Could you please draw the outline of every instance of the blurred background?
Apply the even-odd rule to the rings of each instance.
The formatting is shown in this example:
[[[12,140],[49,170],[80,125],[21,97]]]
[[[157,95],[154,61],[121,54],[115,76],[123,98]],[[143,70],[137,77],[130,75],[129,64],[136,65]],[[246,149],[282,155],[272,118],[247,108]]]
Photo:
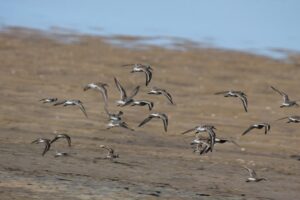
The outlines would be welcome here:
[[[49,1],[29,0],[12,0],[1,2],[0,11],[0,27],[15,26],[27,27],[45,30],[68,31],[80,33],[107,35],[122,35],[183,38],[198,42],[204,45],[268,55],[275,57],[285,52],[296,52],[300,51],[300,28],[299,24],[300,14],[300,1],[296,0],[253,0],[249,1],[233,0],[213,0],[207,1],[189,0],[185,1],[179,0],[166,0],[162,1],[158,0],[147,1],[135,0],[120,1],[112,0],[108,1],[100,0],[53,0]],[[153,43],[160,45],[165,45],[166,40],[152,40]]]

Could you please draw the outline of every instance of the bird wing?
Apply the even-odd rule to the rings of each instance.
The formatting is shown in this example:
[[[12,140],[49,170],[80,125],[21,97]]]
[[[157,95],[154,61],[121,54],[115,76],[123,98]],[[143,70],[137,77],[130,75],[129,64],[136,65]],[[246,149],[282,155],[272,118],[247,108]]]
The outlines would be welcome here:
[[[168,119],[167,115],[163,114],[159,116],[161,117],[160,118],[163,120],[164,128],[165,132],[167,132],[168,123]]]
[[[250,177],[255,178],[257,177],[255,176],[257,176],[255,171],[254,170],[249,168],[245,166],[244,167],[249,173]]]
[[[78,107],[79,105],[79,107],[86,117],[87,119],[88,117],[88,116],[84,107],[82,103],[75,103]]]
[[[165,90],[161,90],[162,94],[169,100],[171,104],[174,104],[172,98],[171,94],[169,93]]]
[[[123,100],[127,98],[127,96],[126,92],[122,86],[121,85],[119,81],[114,77],[114,79],[116,86],[120,93],[121,99]]]
[[[210,141],[210,151],[212,152],[215,142],[216,135],[214,131],[212,130],[214,129],[208,128],[207,131],[208,135],[209,133]]]
[[[46,153],[46,152],[50,150],[51,145],[49,141],[47,140],[45,140],[44,143],[45,143],[45,147],[43,152],[42,155],[43,157]]]
[[[134,131],[134,129],[130,128],[126,122],[123,122],[119,125],[122,127],[128,129],[132,131]]]
[[[146,78],[146,85],[147,87],[150,82],[152,78],[152,72],[148,69],[146,68],[142,70],[145,72]]]
[[[152,102],[147,102],[149,101],[146,102],[148,106],[150,111],[151,111],[154,105],[154,103]]]
[[[225,94],[229,92],[230,91],[222,91],[214,93],[216,95]]]
[[[246,112],[248,111],[247,108],[248,104],[247,97],[243,95],[239,94],[236,95],[241,99],[241,100],[244,108]]]
[[[282,117],[284,118],[280,118],[274,121],[277,121],[289,118],[290,117]]]
[[[284,101],[289,101],[289,98],[287,94],[281,91],[280,91],[272,86],[270,86],[274,91],[278,93],[282,96]]]
[[[108,101],[108,98],[107,89],[103,86],[98,86],[97,88],[101,93],[104,99],[105,103],[106,105]]]
[[[248,129],[247,129],[241,134],[244,135],[248,133],[248,132],[255,128],[252,124]]]
[[[196,127],[189,129],[181,133],[181,134],[185,134],[195,130],[199,127],[197,125]]]
[[[138,126],[139,127],[143,126],[145,124],[150,121],[153,117],[150,115],[142,121]]]
[[[136,96],[139,91],[140,87],[141,86],[138,86],[134,88],[130,96],[129,95],[129,99],[131,99],[135,96]]]

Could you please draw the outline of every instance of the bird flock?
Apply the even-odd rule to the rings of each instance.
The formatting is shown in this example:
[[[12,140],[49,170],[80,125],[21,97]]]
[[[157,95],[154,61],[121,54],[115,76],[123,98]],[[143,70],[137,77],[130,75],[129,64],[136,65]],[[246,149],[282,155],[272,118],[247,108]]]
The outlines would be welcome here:
[[[237,146],[240,147],[236,141],[230,139],[218,138],[216,132],[216,126],[209,124],[201,124],[182,132],[183,135],[194,131],[195,137],[190,144],[193,148],[193,152],[202,155],[213,151],[215,144],[232,143]],[[83,91],[94,90],[98,92],[102,95],[104,103],[104,110],[108,117],[107,130],[117,127],[126,129],[131,131],[135,131],[122,118],[124,114],[122,110],[114,113],[109,112],[108,83],[96,82],[94,83],[90,83],[83,87]],[[139,92],[141,86],[136,86],[129,95],[118,79],[114,76],[114,82],[116,87],[120,94],[120,99],[115,102],[118,107],[133,106],[146,106],[150,113],[154,106],[154,102],[147,100],[140,100],[134,99]],[[82,101],[77,99],[59,100],[55,97],[39,99],[39,101],[45,104],[51,104],[54,106],[61,106],[65,107],[70,106],[77,106],[82,112],[87,119],[88,115]],[[59,139],[66,139],[67,141],[68,147],[71,147],[71,137],[65,133],[57,133],[53,139],[39,138],[33,141],[32,144],[44,143],[44,148],[42,154],[43,157],[50,149],[52,144]],[[141,72],[145,74],[145,86],[148,87],[152,79],[153,71],[154,71],[150,64],[126,64],[121,67],[132,67],[131,73]],[[138,127],[142,127],[154,119],[160,119],[163,124],[164,133],[168,131],[168,126],[169,122],[167,113],[157,112],[152,112],[143,120],[138,125]],[[241,102],[245,112],[248,112],[248,102],[247,95],[242,91],[229,90],[225,91],[216,92],[215,95],[222,95],[225,97],[233,97],[238,98]],[[175,105],[172,95],[165,89],[157,87],[151,87],[147,93],[149,95],[160,95],[165,97],[167,102],[171,105]],[[290,100],[288,95],[272,86],[270,86],[271,89],[283,97],[283,101],[280,106],[281,108],[288,107],[299,107],[298,100]],[[263,129],[265,135],[269,132],[271,128],[270,122],[262,122],[250,125],[241,135],[245,135],[254,129]],[[267,179],[258,177],[257,176],[254,170],[246,166],[242,167],[249,172],[250,177],[245,182],[258,182]],[[112,148],[105,145],[100,145],[99,147],[106,150],[107,152],[105,159],[113,160],[119,157]],[[300,123],[300,116],[291,115],[275,120],[276,121],[287,119],[287,123]],[[55,157],[68,156],[69,154],[65,152],[56,152]]]

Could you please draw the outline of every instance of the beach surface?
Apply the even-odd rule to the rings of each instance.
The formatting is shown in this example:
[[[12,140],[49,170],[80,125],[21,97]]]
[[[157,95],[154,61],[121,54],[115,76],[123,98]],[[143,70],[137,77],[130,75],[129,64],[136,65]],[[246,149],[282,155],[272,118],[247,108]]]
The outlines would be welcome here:
[[[271,89],[271,85],[288,93],[292,99],[299,99],[300,55],[289,55],[285,60],[278,60],[262,56],[240,52],[211,48],[199,48],[189,43],[180,44],[182,48],[174,49],[152,46],[145,46],[126,48],[112,44],[105,37],[60,33],[49,33],[21,28],[11,28],[0,31],[1,104],[0,115],[0,200],[25,199],[55,199],[59,200],[112,199],[288,199],[298,199],[300,194],[300,148],[299,125],[275,120],[282,117],[300,114],[299,108],[279,108],[282,98]],[[116,77],[129,92],[138,84],[142,87],[135,99],[146,99],[154,102],[153,112],[162,112],[167,114],[169,118],[168,132],[164,133],[162,121],[155,119],[141,127],[137,125],[150,113],[146,107],[117,107],[115,101],[119,98],[119,94],[112,78]],[[182,135],[180,133],[199,124],[212,124],[216,126],[218,138],[234,139],[241,147],[229,143],[216,145],[213,152],[200,156],[192,151],[190,144],[194,137],[193,133]],[[106,130],[107,119],[101,94],[94,91],[83,91],[83,87],[88,83],[98,81],[108,83],[109,109],[114,112],[124,111],[124,119],[135,131],[118,128]],[[60,99],[81,99],[87,111],[88,118],[76,107],[65,107],[42,104],[39,100],[47,97],[56,97]],[[37,138],[54,138],[55,131],[69,134],[72,139],[72,148],[68,147],[66,141],[60,140],[52,145],[50,151],[42,157],[43,145],[31,144]],[[145,87],[145,75],[141,73],[130,73],[130,67],[120,67],[129,63],[147,63],[153,66],[153,78],[149,87]],[[240,101],[235,98],[224,98],[213,93],[230,89],[243,91],[248,95],[249,113],[245,112]],[[175,105],[171,105],[163,96],[153,96],[146,94],[152,86],[164,88],[172,94]],[[271,122],[271,131],[266,135],[260,130],[253,130],[244,136],[240,135],[252,124],[260,122]],[[267,182],[245,183],[248,173],[242,166],[247,166],[255,170],[258,176],[267,178]],[[106,145],[114,148],[120,157],[114,161],[103,159],[107,153],[99,145]],[[121,36],[116,38],[127,43],[138,38]],[[68,157],[53,157],[56,151],[70,153]]]

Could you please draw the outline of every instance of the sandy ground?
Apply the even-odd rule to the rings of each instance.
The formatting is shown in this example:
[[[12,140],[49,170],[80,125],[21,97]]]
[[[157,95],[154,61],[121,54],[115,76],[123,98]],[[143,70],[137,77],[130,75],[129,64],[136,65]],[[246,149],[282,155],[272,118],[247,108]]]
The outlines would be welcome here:
[[[0,199],[65,199],[225,199],[298,199],[300,194],[300,161],[291,156],[300,154],[299,124],[287,124],[283,121],[273,122],[278,118],[293,114],[300,114],[297,108],[280,109],[281,97],[268,87],[272,85],[286,91],[293,99],[300,99],[299,87],[300,67],[299,56],[291,56],[285,60],[277,60],[249,54],[215,49],[195,48],[187,46],[185,50],[173,50],[154,47],[131,49],[122,48],[108,44],[104,38],[97,37],[39,33],[41,32],[16,28],[0,32],[1,101],[0,118]],[[168,133],[164,133],[161,120],[154,120],[140,129],[136,126],[150,113],[145,107],[124,107],[125,119],[130,126],[137,130],[133,132],[121,129],[106,130],[107,119],[104,111],[102,97],[95,91],[83,92],[83,86],[90,82],[102,81],[109,84],[109,106],[112,111],[118,111],[115,102],[119,96],[113,81],[113,76],[117,77],[124,86],[130,90],[137,85],[142,86],[137,98],[151,100],[155,102],[154,111],[166,113],[169,117]],[[215,152],[202,156],[193,153],[189,144],[194,134],[180,135],[182,131],[202,123],[215,124],[218,137],[235,139],[246,151],[231,144],[216,145]],[[171,105],[161,96],[150,96],[145,93],[150,89],[144,86],[144,74],[130,74],[130,69],[119,66],[128,63],[150,63],[154,69],[153,79],[149,86],[158,86],[167,89],[173,96],[176,105]],[[40,156],[44,145],[35,145],[30,142],[39,137],[53,138],[55,130],[68,133],[72,138],[73,145],[70,149],[63,140],[54,144],[45,156]],[[37,100],[52,96],[61,99],[81,99],[87,110],[89,116],[87,120],[78,108],[70,107],[65,108],[42,104]],[[216,92],[229,89],[242,90],[249,96],[249,112],[245,113],[238,99],[212,95]],[[260,130],[255,130],[244,137],[240,135],[251,123],[269,121],[272,125],[270,134],[266,135]],[[259,176],[267,178],[266,182],[246,183],[248,172],[241,167],[245,165],[254,168]],[[113,147],[121,157],[114,162],[102,158],[107,154],[98,146],[102,144]],[[71,156],[54,158],[55,151],[69,152]],[[122,40],[132,40],[135,38],[125,37]]]

